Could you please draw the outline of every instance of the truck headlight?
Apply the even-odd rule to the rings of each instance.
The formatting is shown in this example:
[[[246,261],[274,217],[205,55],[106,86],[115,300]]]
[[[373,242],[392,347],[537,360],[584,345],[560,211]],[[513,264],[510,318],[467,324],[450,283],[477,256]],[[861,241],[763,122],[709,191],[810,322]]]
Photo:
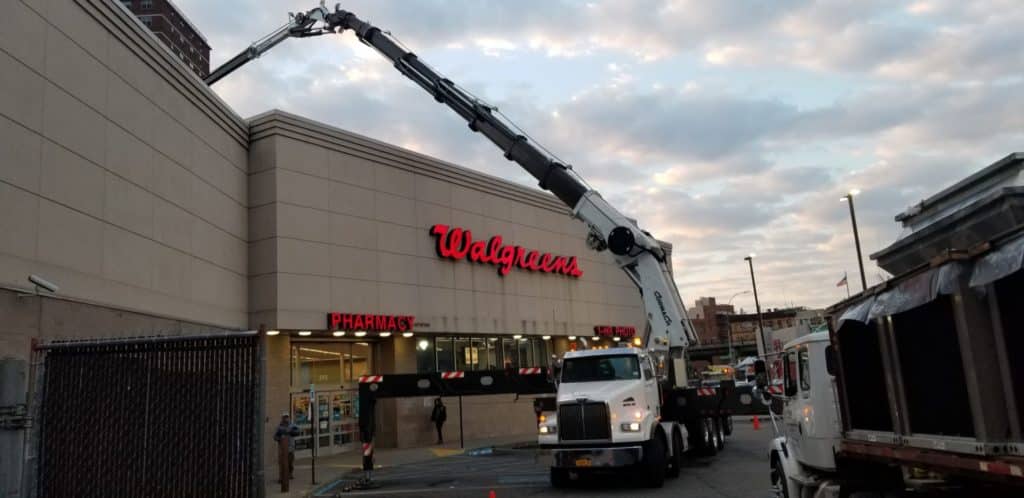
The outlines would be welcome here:
[[[553,425],[541,425],[539,428],[539,433],[543,435],[552,435],[557,433],[557,426]]]
[[[639,432],[641,429],[641,424],[637,422],[630,423],[623,423],[620,427],[623,432]]]

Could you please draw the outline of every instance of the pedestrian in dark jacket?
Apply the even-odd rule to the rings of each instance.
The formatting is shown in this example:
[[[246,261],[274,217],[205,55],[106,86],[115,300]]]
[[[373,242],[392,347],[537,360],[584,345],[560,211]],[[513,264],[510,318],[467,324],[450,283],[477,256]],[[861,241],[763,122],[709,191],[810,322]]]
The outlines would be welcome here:
[[[285,412],[282,416],[274,435],[274,440],[280,443],[283,438],[288,438],[287,463],[287,481],[294,477],[294,465],[295,437],[299,436],[300,432],[298,427],[290,421],[289,413]],[[282,481],[286,480],[282,475]]]
[[[431,420],[435,425],[437,433],[437,444],[443,444],[442,429],[447,417],[446,412],[446,407],[442,402],[441,398],[435,398],[434,405],[431,415]]]

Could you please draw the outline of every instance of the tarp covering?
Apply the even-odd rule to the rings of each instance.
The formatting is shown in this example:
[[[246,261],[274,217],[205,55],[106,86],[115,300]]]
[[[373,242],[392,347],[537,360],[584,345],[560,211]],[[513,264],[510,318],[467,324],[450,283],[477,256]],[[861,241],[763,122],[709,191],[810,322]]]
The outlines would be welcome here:
[[[868,323],[868,314],[875,301],[875,296],[868,296],[867,298],[860,302],[847,308],[840,317],[838,321],[838,327],[841,328],[843,323],[848,320],[851,320],[863,323]]]
[[[867,319],[870,320],[906,311],[923,305],[935,299],[941,295],[947,295],[956,292],[959,278],[966,271],[965,265],[959,262],[949,262],[937,268],[932,268],[898,283],[892,288],[877,296],[868,313]]]
[[[1006,277],[1020,270],[1024,265],[1024,234],[1014,240],[1001,246],[978,260],[974,265],[973,271],[970,280],[970,287],[981,287]]]

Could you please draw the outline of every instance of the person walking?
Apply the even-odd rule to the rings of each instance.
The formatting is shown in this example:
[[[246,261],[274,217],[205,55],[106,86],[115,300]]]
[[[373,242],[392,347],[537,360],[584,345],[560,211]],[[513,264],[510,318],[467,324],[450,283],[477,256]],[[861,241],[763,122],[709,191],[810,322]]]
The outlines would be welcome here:
[[[435,425],[437,433],[437,444],[443,444],[442,428],[447,418],[446,412],[446,408],[440,397],[435,399],[430,419]]]
[[[292,423],[288,412],[284,412],[273,437],[279,446],[279,450],[281,482],[283,489],[287,490],[286,486],[288,481],[294,478],[294,467],[295,437],[299,436],[300,432],[298,426]]]

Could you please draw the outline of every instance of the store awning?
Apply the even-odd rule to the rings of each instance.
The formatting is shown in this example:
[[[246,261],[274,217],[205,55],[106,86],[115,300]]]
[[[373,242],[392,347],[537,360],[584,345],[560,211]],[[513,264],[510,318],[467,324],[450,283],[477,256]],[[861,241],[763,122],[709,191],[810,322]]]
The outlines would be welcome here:
[[[1004,244],[982,257],[975,263],[970,280],[970,287],[981,287],[1006,277],[1024,268],[1024,233],[1014,240]]]

